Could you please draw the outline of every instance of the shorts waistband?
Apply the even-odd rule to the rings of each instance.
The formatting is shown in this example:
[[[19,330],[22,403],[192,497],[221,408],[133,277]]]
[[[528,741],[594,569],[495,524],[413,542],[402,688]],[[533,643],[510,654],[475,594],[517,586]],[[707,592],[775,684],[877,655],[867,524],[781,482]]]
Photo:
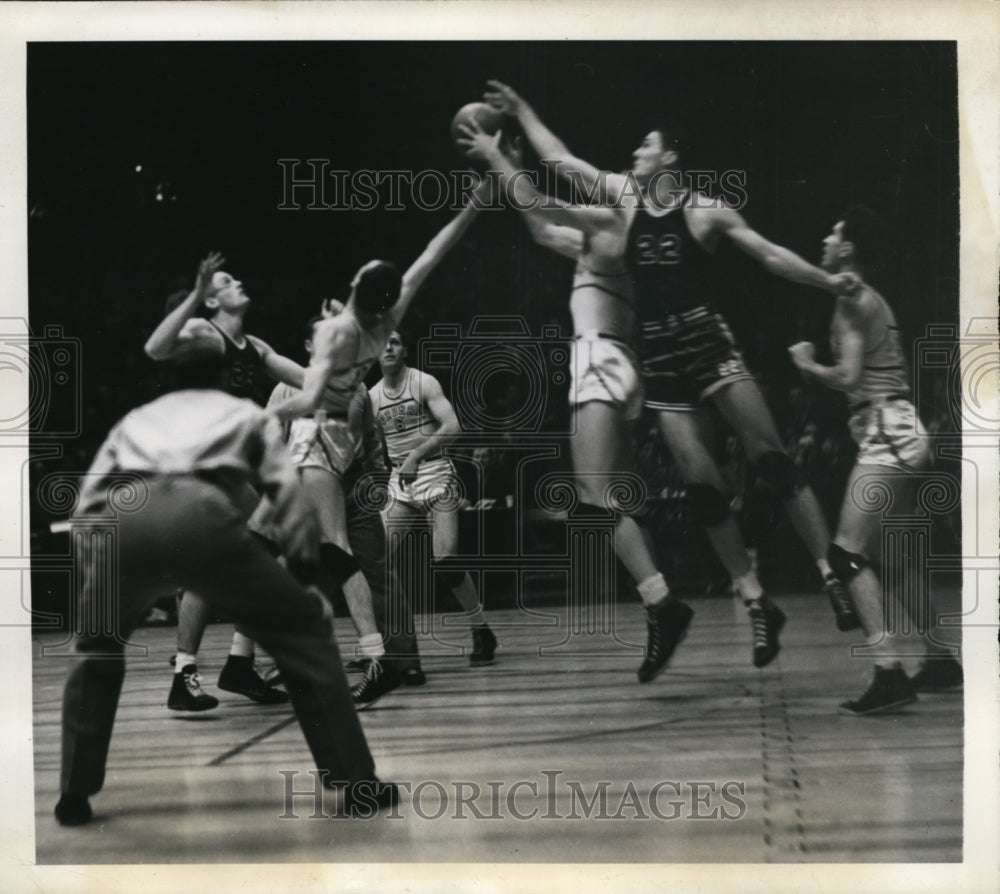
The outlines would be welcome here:
[[[667,322],[671,320],[680,320],[684,322],[690,322],[707,317],[715,316],[717,312],[715,308],[707,305],[699,305],[692,307],[668,311],[656,319],[641,321],[641,329],[646,330],[661,328]]]
[[[897,401],[910,401],[910,395],[907,393],[898,392],[885,395],[876,396],[853,405],[849,408],[849,412],[853,413],[871,407]]]

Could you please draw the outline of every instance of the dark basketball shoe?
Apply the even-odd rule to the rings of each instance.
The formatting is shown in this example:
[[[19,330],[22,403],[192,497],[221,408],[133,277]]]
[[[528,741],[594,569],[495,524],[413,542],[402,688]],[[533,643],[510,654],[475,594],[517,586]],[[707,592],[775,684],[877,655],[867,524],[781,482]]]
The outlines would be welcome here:
[[[92,811],[87,796],[63,793],[54,810],[54,815],[60,824],[66,826],[75,826],[84,824],[90,821],[92,817]]]
[[[917,699],[916,691],[902,667],[898,666],[890,668],[882,668],[876,667],[872,681],[864,693],[857,699],[844,702],[840,706],[840,713],[857,716],[873,715],[892,712],[912,703]]]
[[[485,666],[494,663],[494,656],[498,643],[496,638],[492,631],[487,625],[484,624],[472,629],[473,647],[469,660],[473,666]]]
[[[229,655],[217,681],[220,689],[242,695],[258,703],[265,704],[282,704],[289,700],[288,694],[283,690],[274,688],[256,672],[252,658]]]
[[[391,659],[367,659],[367,667],[363,680],[351,689],[351,693],[355,706],[360,710],[371,706],[380,698],[402,684],[402,680],[395,664]]]
[[[650,682],[664,670],[678,645],[684,638],[694,613],[688,605],[676,599],[667,598],[657,603],[646,607],[647,623],[647,639],[646,656],[638,671],[638,679],[640,683]]]
[[[218,699],[205,693],[201,688],[196,666],[188,665],[173,675],[173,681],[168,700],[167,705],[170,710],[195,712],[209,710],[217,707],[219,703]]]
[[[841,581],[831,573],[825,579],[823,589],[829,599],[835,615],[837,629],[844,632],[860,628],[861,622],[849,592]]]
[[[414,687],[426,684],[426,676],[420,667],[408,667],[401,672],[402,681],[404,685]]]
[[[749,602],[748,607],[752,630],[753,648],[753,665],[758,668],[765,667],[775,658],[780,650],[779,635],[786,621],[784,613],[775,604],[762,599]]]
[[[911,683],[915,692],[936,692],[952,690],[962,687],[964,682],[963,668],[959,662],[951,657],[925,658],[917,672],[911,679]]]
[[[375,778],[370,780],[361,780],[344,786],[341,801],[341,811],[346,816],[357,819],[369,819],[374,817],[380,810],[396,806],[399,801],[399,790],[395,783],[385,782]]]

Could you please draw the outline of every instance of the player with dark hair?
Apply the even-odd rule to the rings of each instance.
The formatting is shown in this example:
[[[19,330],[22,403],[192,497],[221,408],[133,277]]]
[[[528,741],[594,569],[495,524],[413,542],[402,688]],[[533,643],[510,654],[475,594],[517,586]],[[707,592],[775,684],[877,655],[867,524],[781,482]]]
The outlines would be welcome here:
[[[894,314],[885,299],[865,282],[856,292],[838,297],[831,325],[834,366],[817,364],[814,345],[804,341],[789,348],[791,357],[806,378],[846,394],[849,406],[849,429],[859,451],[847,485],[836,536],[829,550],[829,562],[851,591],[869,645],[879,650],[871,683],[862,695],[841,705],[842,712],[857,715],[877,714],[897,710],[914,701],[918,691],[954,688],[962,684],[962,667],[947,648],[929,636],[925,642],[926,660],[911,682],[898,660],[904,653],[892,632],[886,629],[885,616],[892,601],[902,596],[899,569],[882,565],[892,559],[882,555],[882,515],[858,503],[858,488],[873,477],[892,492],[893,514],[905,515],[907,507],[914,507],[914,489],[929,460],[929,446],[918,430],[920,424],[912,401],[908,373]],[[863,276],[880,260],[886,230],[872,210],[861,206],[847,211],[824,240],[823,269]],[[930,616],[934,621],[939,615],[931,598]],[[904,612],[915,613],[917,606],[903,605]]]
[[[520,208],[533,208],[552,223],[579,229],[589,241],[607,240],[619,261],[629,267],[635,290],[646,407],[655,410],[665,442],[686,480],[690,512],[705,528],[713,546],[748,609],[753,633],[753,665],[763,667],[776,657],[785,614],[764,595],[724,492],[721,475],[709,448],[709,410],[717,410],[742,440],[749,458],[783,503],[818,566],[842,630],[858,625],[855,613],[826,559],[830,536],[814,493],[801,480],[780,439],[770,413],[726,323],[714,306],[724,287],[713,254],[724,237],[775,275],[835,293],[853,286],[854,277],[830,275],[754,232],[736,210],[685,186],[679,153],[658,130],[648,133],[633,154],[633,167],[624,175],[601,171],[573,155],[513,90],[494,80],[485,99],[517,119],[538,155],[595,198],[595,204],[571,206],[537,192],[500,149],[501,134],[487,136],[474,124],[465,128],[465,146],[506,176],[511,200]]]
[[[187,389],[167,394],[127,414],[112,430],[96,455],[83,486],[75,516],[82,525],[86,519],[111,514],[116,516],[117,593],[106,590],[108,557],[103,541],[90,537],[93,550],[81,571],[84,584],[77,618],[109,617],[111,632],[94,632],[84,625],[75,634],[76,660],[64,692],[61,797],[54,812],[61,825],[79,825],[92,819],[89,797],[101,790],[116,711],[125,672],[123,647],[148,606],[161,594],[164,585],[191,588],[238,619],[273,656],[282,675],[303,732],[327,787],[348,785],[341,805],[350,813],[358,805],[370,810],[397,802],[396,786],[377,781],[374,763],[352,701],[332,630],[332,610],[318,591],[303,588],[247,530],[239,503],[242,487],[251,484],[266,494],[274,507],[273,522],[280,533],[283,552],[301,579],[307,579],[318,555],[315,519],[286,453],[275,419],[250,402],[217,390],[224,369],[222,355],[216,352],[207,366],[198,359],[197,377],[188,369]],[[116,488],[125,481],[141,498],[116,513]]]
[[[392,331],[378,361],[384,376],[368,391],[375,416],[384,437],[392,469],[386,518],[387,525],[398,530],[430,516],[431,524],[433,565],[469,618],[473,644],[469,659],[473,666],[493,664],[497,640],[485,619],[477,590],[469,574],[455,559],[459,536],[459,486],[454,464],[441,450],[461,432],[459,422],[437,379],[406,364],[407,350],[399,331]]]
[[[165,317],[146,342],[145,352],[152,360],[182,360],[195,351],[222,358],[223,368],[222,388],[231,395],[263,403],[267,382],[274,379],[300,386],[305,371],[299,364],[274,352],[266,342],[244,332],[244,319],[251,303],[240,282],[221,269],[225,259],[218,253],[212,253],[200,263],[195,286],[188,294],[176,293],[168,298]],[[217,707],[218,700],[201,689],[196,662],[201,640],[210,619],[210,607],[201,595],[185,591],[179,599],[175,673],[167,704],[172,711],[202,711]],[[271,704],[287,702],[287,694],[267,684],[254,667],[255,650],[253,640],[237,629],[234,633],[229,655],[218,680],[219,688],[240,694],[260,703]],[[249,519],[260,497],[248,484],[239,494],[240,508]]]
[[[347,416],[355,390],[383,350],[389,335],[398,325],[423,282],[466,231],[488,195],[489,181],[483,181],[473,192],[470,203],[437,234],[403,276],[392,263],[374,259],[361,267],[351,282],[350,296],[343,311],[317,324],[313,340],[313,354],[300,392],[271,410],[291,423],[290,448],[320,515],[321,529],[329,542],[323,544],[321,559],[329,574],[346,589],[355,587],[370,607],[370,589],[351,550],[346,533],[345,504],[342,476],[353,458],[356,439]],[[398,669],[391,659],[384,659],[384,644],[372,642],[367,644],[369,661],[365,678],[354,691],[359,704],[371,702],[400,682]]]

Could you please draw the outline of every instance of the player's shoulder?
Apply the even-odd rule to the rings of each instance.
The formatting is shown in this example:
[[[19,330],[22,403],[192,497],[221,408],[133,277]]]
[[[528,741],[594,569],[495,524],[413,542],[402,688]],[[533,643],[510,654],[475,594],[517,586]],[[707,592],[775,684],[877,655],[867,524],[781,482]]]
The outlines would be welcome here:
[[[245,337],[261,355],[272,352],[272,349],[269,344],[262,339],[254,335],[246,334]]]
[[[845,313],[860,318],[866,318],[877,312],[885,302],[881,295],[874,289],[862,281],[854,291],[839,296],[839,303]]]
[[[221,332],[207,319],[203,317],[193,317],[186,321],[180,332],[180,339],[210,339],[224,345],[224,339]]]
[[[441,386],[439,380],[431,374],[409,366],[408,371],[409,382],[414,386],[418,388],[422,391],[431,390],[441,390]]]

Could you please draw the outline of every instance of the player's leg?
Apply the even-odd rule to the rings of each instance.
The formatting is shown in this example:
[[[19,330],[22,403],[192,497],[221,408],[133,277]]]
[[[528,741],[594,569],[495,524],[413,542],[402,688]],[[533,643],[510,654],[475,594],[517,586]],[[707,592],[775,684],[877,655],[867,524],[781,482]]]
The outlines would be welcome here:
[[[749,461],[755,464],[759,473],[776,496],[781,499],[792,523],[814,560],[836,616],[838,629],[846,631],[860,626],[860,621],[839,579],[831,568],[827,559],[830,535],[822,510],[811,487],[801,481],[797,469],[783,446],[772,416],[756,382],[751,377],[736,378],[714,391],[708,398],[743,442]]]
[[[708,447],[713,438],[711,413],[706,407],[688,409],[659,410],[658,423],[666,445],[685,481],[691,515],[703,526],[715,552],[732,579],[735,590],[748,609],[753,632],[753,664],[762,668],[776,656],[780,648],[778,637],[786,619],[780,609],[766,598],[755,572],[737,523],[731,512],[731,500],[725,492],[721,473]]]
[[[843,712],[857,715],[882,713],[900,708],[914,701],[915,693],[899,661],[902,654],[902,643],[886,623],[886,601],[894,595],[883,591],[882,578],[887,576],[882,573],[881,537],[882,515],[865,504],[860,495],[864,479],[875,477],[891,489],[900,485],[900,471],[881,466],[856,464],[852,470],[843,501],[836,535],[829,554],[834,571],[850,590],[867,642],[875,651],[875,670],[871,684],[859,698],[845,702],[840,706]],[[897,491],[899,497],[905,499],[905,492]]]
[[[318,770],[327,772],[324,781],[328,786],[340,781],[350,784],[374,780],[374,763],[354,706],[331,625],[329,607],[319,594],[304,589],[236,520],[226,517],[226,507],[209,495],[200,504],[201,527],[196,542],[189,543],[188,574],[194,578],[199,590],[228,614],[232,615],[275,660]],[[382,796],[379,788],[379,804],[391,803]],[[199,553],[199,541],[207,543]]]
[[[347,501],[347,529],[349,544],[369,584],[374,613],[384,639],[384,646],[388,657],[396,661],[404,682],[410,685],[419,685],[426,680],[421,669],[414,628],[412,609],[406,594],[394,579],[390,579],[387,564],[387,539],[381,517],[377,511],[360,507],[353,498]]]
[[[197,711],[210,710],[218,705],[218,699],[202,691],[197,670],[197,655],[203,635],[210,618],[210,607],[204,598],[186,589],[180,597],[178,607],[177,650],[174,663],[175,670],[167,704],[170,710],[181,711]]]
[[[638,671],[638,680],[643,683],[651,681],[664,670],[677,647],[686,634],[694,611],[673,595],[657,565],[642,530],[633,517],[617,510],[612,501],[612,485],[633,468],[631,426],[624,420],[621,410],[609,403],[592,399],[574,408],[575,434],[570,441],[578,500],[577,512],[584,512],[601,521],[614,520],[616,554],[635,581],[647,617],[647,641],[646,656]]]
[[[486,622],[480,597],[469,572],[456,561],[459,533],[459,509],[455,501],[445,498],[431,503],[432,535],[432,547],[435,569],[443,583],[450,589],[459,604],[467,615],[472,633],[473,647],[469,657],[470,663],[475,666],[492,665],[498,643],[496,638]]]
[[[370,588],[351,550],[347,530],[345,497],[339,477],[324,469],[316,467],[302,467],[301,474],[303,487],[310,495],[317,514],[321,532],[321,564],[329,580],[342,588],[352,620],[358,632],[362,654],[369,658],[378,658],[385,654],[375,617]]]

